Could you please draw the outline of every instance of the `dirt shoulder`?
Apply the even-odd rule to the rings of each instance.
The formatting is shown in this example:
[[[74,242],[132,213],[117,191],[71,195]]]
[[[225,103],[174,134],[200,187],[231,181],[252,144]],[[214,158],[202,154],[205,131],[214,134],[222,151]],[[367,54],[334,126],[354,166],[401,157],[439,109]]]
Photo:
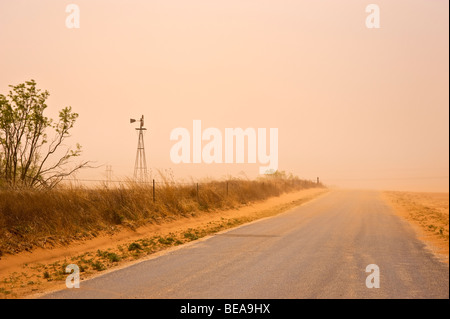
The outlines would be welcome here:
[[[124,267],[148,257],[217,232],[259,219],[276,215],[296,206],[300,205],[328,192],[328,189],[318,189],[309,189],[285,194],[236,209],[231,210],[200,213],[188,218],[182,218],[158,224],[148,224],[133,230],[123,227],[111,234],[105,233],[86,241],[74,242],[68,245],[49,249],[38,248],[30,252],[25,252],[14,255],[3,256],[0,260],[0,298],[26,298],[47,291],[65,287],[65,280],[67,276],[65,269],[68,264],[75,264],[79,266],[82,281],[104,272]]]
[[[449,262],[449,193],[435,193],[413,192],[386,191],[381,194],[385,200],[394,210],[398,215],[410,222],[420,239],[425,242],[430,250],[441,260],[447,263]]]

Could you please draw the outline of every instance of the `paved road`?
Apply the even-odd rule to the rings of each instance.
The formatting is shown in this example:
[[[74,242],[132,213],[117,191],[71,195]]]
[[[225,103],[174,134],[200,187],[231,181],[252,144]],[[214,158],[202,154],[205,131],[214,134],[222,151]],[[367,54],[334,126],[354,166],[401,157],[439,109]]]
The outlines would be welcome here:
[[[435,258],[416,237],[408,223],[398,218],[380,198],[378,192],[360,191],[335,191],[323,197],[275,217],[248,224],[150,260],[82,282],[80,289],[67,289],[47,295],[46,298],[352,298],[449,298],[449,267]],[[365,268],[370,264],[377,264],[380,270],[380,288],[367,289]]]

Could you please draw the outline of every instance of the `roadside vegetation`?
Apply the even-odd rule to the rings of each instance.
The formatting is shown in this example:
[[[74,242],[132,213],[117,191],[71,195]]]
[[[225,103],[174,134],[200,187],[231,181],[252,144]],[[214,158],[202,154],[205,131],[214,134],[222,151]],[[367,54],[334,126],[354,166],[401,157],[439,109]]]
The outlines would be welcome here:
[[[162,222],[209,212],[240,207],[249,203],[262,200],[288,192],[321,186],[311,181],[302,180],[284,173],[276,173],[257,180],[243,180],[233,179],[226,181],[206,181],[198,184],[177,184],[167,179],[156,187],[154,198],[152,184],[142,184],[130,182],[119,187],[106,188],[100,186],[96,188],[86,188],[78,186],[65,187],[61,186],[46,190],[26,189],[0,189],[0,259],[2,254],[13,254],[23,251],[30,251],[36,247],[48,248],[54,246],[65,245],[72,241],[94,238],[101,232],[115,232],[119,226],[133,229],[148,223],[158,224]]]

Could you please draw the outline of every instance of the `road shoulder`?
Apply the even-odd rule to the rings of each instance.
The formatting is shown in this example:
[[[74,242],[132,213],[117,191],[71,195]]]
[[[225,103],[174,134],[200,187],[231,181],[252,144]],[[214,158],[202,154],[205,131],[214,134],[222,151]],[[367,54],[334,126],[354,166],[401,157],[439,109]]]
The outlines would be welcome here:
[[[380,194],[383,199],[393,210],[396,214],[408,222],[415,231],[417,236],[438,259],[448,264],[449,262],[449,193],[427,193],[411,192],[389,191],[385,191]]]

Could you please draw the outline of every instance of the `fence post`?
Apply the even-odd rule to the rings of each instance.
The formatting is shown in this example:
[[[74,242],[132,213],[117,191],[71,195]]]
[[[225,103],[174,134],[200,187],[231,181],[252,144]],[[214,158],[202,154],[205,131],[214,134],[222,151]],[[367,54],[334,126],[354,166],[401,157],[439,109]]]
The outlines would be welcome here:
[[[227,198],[229,193],[229,188],[228,181],[226,183],[226,192]]]
[[[155,181],[153,178],[153,202],[155,202]]]
[[[199,185],[197,182],[197,191],[196,189],[197,200],[199,203]]]

